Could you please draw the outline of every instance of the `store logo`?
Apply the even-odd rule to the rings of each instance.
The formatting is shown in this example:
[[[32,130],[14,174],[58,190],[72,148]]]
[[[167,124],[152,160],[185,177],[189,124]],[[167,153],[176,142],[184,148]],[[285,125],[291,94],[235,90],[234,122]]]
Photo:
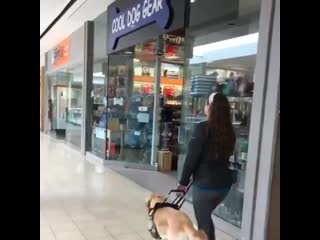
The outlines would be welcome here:
[[[69,62],[70,58],[70,38],[67,38],[53,49],[53,52],[52,63],[54,67],[58,67],[63,65]]]
[[[184,42],[184,37],[180,36],[171,35],[167,34],[163,34],[163,39],[165,43],[170,44],[176,45],[183,46]]]
[[[142,28],[155,23],[159,25],[163,29],[167,29],[170,24],[170,18],[172,15],[169,0],[137,0],[133,6],[131,6],[124,10],[114,7],[111,11],[111,31],[109,31],[109,39],[108,44],[109,49],[115,50],[117,46],[119,39]]]

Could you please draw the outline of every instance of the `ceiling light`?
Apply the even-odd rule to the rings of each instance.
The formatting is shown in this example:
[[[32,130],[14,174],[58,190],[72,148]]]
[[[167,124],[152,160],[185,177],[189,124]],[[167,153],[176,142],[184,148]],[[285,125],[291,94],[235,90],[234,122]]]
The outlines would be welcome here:
[[[101,72],[96,72],[98,73],[93,73],[93,76],[96,77],[105,77],[105,75]]]
[[[190,61],[190,64],[207,63],[219,60],[255,55],[257,52],[257,45],[259,36],[258,32],[253,34],[251,34],[235,38],[225,40],[208,44],[197,46],[193,48],[193,57]]]

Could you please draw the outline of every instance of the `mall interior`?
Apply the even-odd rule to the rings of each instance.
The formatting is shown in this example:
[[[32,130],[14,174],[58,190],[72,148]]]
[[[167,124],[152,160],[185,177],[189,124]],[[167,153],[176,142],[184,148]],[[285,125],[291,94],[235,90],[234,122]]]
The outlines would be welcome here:
[[[229,160],[229,168],[236,171],[238,176],[227,197],[212,214],[218,240],[238,239],[245,240],[280,240],[280,38],[280,0],[104,0],[66,1],[42,0],[40,6],[41,25],[40,50],[40,140],[41,144],[40,225],[41,240],[62,239],[92,240],[109,239],[134,240],[152,239],[147,230],[148,218],[144,204],[147,193],[156,192],[167,196],[168,190],[176,188],[188,150],[188,143],[195,126],[206,118],[204,109],[208,96],[214,92],[220,92],[228,98],[231,108],[232,123],[236,134],[236,143],[234,153]],[[195,223],[191,195],[187,194],[183,209]],[[59,19],[54,25],[50,24],[59,14]]]

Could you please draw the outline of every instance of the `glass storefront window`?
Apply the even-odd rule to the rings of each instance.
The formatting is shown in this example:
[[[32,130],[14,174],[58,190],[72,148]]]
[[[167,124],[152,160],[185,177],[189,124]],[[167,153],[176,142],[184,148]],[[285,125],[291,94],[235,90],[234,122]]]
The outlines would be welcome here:
[[[52,100],[52,117],[48,119],[53,133],[58,137],[64,138],[68,142],[80,149],[81,145],[81,136],[82,114],[82,80],[83,82],[82,66],[78,66],[73,68],[61,70],[48,76],[48,100]]]
[[[105,158],[106,150],[106,141],[105,130],[104,117],[106,113],[106,83],[105,78],[106,80],[106,74],[104,71],[106,68],[107,63],[105,61],[101,61],[94,64],[93,71],[93,88],[90,95],[91,95],[92,109],[92,142],[91,140],[92,145],[91,148],[93,153],[102,158]]]
[[[67,115],[66,136],[66,140],[79,148],[81,147],[81,137],[82,115],[82,93],[83,73],[82,66],[78,66],[74,68],[67,69],[68,74],[70,75],[70,79],[69,86],[67,90],[69,92],[67,102],[68,102],[67,109]]]
[[[111,160],[115,160],[143,164],[150,164],[151,157],[153,118],[154,88],[155,78],[155,54],[154,41],[140,46],[140,45],[117,53],[109,56],[108,61],[107,105],[107,112],[105,118],[105,125],[107,129],[107,150],[106,159]]]
[[[158,40],[163,42],[163,56],[159,65],[156,64],[157,41],[153,40],[144,43],[138,44],[130,48],[108,56],[107,107],[107,111],[105,119],[105,124],[107,127],[107,150],[106,159],[141,164],[150,165],[152,157],[152,149],[156,152],[156,156],[162,155],[166,153],[170,155],[170,165],[167,170],[176,170],[177,166],[179,149],[177,139],[181,115],[183,75],[183,45],[180,41],[181,37],[170,35],[164,35]],[[159,97],[159,126],[158,133],[159,139],[153,139],[153,130],[154,98]],[[157,73],[159,74],[160,82],[159,95],[156,96],[155,90]],[[155,145],[154,140],[159,142],[158,147],[152,148]]]
[[[220,18],[218,22],[215,14],[204,14],[198,19],[196,13],[200,11],[204,13],[210,9],[218,9],[216,1],[196,1],[191,4],[190,27],[186,32],[186,39],[188,43],[186,51],[193,52],[192,56],[186,56],[185,67],[185,76],[183,90],[182,125],[179,132],[180,148],[178,175],[180,175],[187,149],[185,147],[196,124],[206,119],[204,112],[204,107],[207,97],[213,92],[220,92],[227,96],[231,105],[231,113],[234,127],[237,137],[237,141],[234,154],[230,159],[229,168],[238,171],[238,178],[224,202],[214,211],[215,215],[236,226],[241,228],[243,202],[245,189],[244,188],[247,158],[252,99],[254,91],[254,74],[258,37],[258,19],[260,7],[258,1],[235,1],[229,0],[219,7]],[[193,201],[190,195],[189,200]]]
[[[107,98],[106,99],[107,91],[107,66],[108,66],[106,52],[106,48],[107,34],[106,32],[107,18],[104,12],[98,16],[98,17],[94,19],[94,35],[93,37],[94,41],[93,54],[94,58],[92,82],[92,87],[90,96],[90,100],[88,100],[88,103],[91,104],[90,109],[92,109],[91,120],[92,128],[86,130],[91,131],[91,149],[89,149],[93,154],[99,157],[104,159],[106,155],[106,127],[105,122]]]

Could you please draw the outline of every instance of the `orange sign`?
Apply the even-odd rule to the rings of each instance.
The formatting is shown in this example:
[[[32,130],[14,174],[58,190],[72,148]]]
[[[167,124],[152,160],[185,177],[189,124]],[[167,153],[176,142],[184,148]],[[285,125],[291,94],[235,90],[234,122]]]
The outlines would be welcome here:
[[[54,48],[53,53],[53,65],[54,67],[58,67],[64,65],[70,61],[70,38],[68,37]]]
[[[161,78],[161,84],[173,85],[177,85],[182,86],[183,84],[183,79],[173,79],[162,77]],[[144,76],[134,76],[134,81],[141,82],[155,83],[155,79],[154,77]]]

